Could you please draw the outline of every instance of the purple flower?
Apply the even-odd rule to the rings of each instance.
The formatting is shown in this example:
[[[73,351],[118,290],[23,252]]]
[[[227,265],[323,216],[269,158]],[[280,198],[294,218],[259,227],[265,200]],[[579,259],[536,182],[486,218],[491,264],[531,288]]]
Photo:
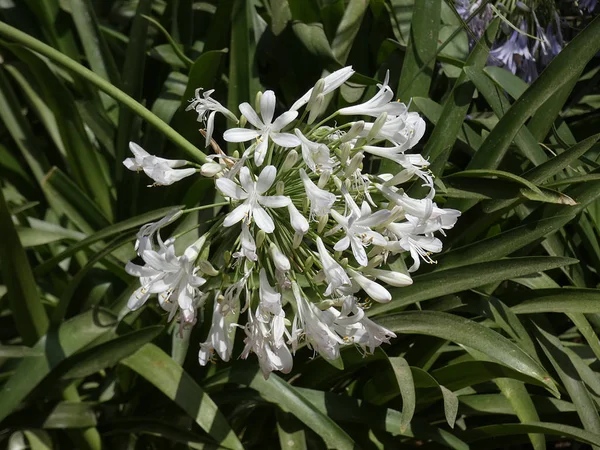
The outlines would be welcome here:
[[[531,53],[528,46],[528,37],[523,33],[513,31],[509,38],[501,44],[496,46],[490,53],[492,64],[505,67],[516,75],[518,70],[524,73],[529,82],[537,76],[537,70],[535,67],[535,59]],[[526,31],[527,25],[523,19],[520,29]]]
[[[597,5],[597,0],[578,0],[578,5],[581,11],[588,11],[586,12],[591,13],[593,12]]]
[[[487,27],[493,17],[493,12],[489,5],[486,5],[482,12],[478,14],[469,21],[467,23],[469,27],[477,39],[481,38]],[[455,0],[455,4],[456,10],[462,19],[465,21],[481,6],[481,0],[477,0],[473,3],[469,0]],[[474,43],[472,36],[468,36],[471,48]]]

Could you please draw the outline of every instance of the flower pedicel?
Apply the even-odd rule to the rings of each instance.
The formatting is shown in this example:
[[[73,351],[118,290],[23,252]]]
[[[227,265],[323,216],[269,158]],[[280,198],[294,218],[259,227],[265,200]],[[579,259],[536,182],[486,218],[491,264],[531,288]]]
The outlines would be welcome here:
[[[336,90],[353,75],[352,67],[343,68],[320,80],[287,111],[275,117],[276,95],[270,90],[257,96],[258,113],[247,103],[240,104],[241,119],[199,89],[190,104],[208,129],[207,145],[213,132],[216,112],[243,125],[247,122],[253,127],[235,127],[224,132],[223,139],[240,144],[235,155],[213,154],[202,167],[187,161],[174,161],[149,155],[135,143],[129,144],[134,156],[123,163],[131,170],[142,170],[159,185],[166,185],[195,174],[214,178],[216,189],[228,200],[228,211],[217,216],[210,230],[177,257],[173,238],[163,242],[159,230],[188,211],[175,210],[159,222],[144,225],[138,234],[136,248],[145,265],[127,264],[127,272],[140,278],[140,285],[127,304],[132,310],[141,307],[153,293],[158,295],[159,305],[184,326],[195,323],[197,310],[211,300],[212,322],[207,340],[200,345],[199,363],[205,365],[217,355],[227,362],[231,357],[235,330],[244,322],[245,344],[241,358],[256,354],[265,378],[273,371],[290,372],[294,353],[304,343],[327,359],[338,359],[341,345],[355,344],[367,353],[396,335],[368,318],[364,310],[371,301],[386,303],[394,300],[388,286],[400,287],[412,284],[410,273],[418,269],[421,260],[432,263],[431,254],[442,250],[440,235],[454,226],[460,212],[439,207],[434,203],[434,183],[425,158],[410,151],[424,135],[425,121],[401,103],[394,102],[387,76],[376,95],[365,103],[343,108],[319,123],[326,95]],[[388,159],[398,164],[396,173],[371,174],[364,170],[364,160]],[[420,179],[427,192],[424,198],[412,199],[399,185]],[[358,121],[332,127],[334,115],[367,116],[371,121]],[[413,260],[410,269],[403,269],[404,252]]]

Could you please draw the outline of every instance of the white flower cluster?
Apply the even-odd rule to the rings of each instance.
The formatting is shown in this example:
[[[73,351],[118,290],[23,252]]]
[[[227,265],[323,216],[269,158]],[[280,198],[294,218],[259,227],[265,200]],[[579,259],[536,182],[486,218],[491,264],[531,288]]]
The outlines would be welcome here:
[[[217,353],[224,362],[231,358],[235,330],[242,327],[246,334],[242,359],[255,352],[265,377],[274,370],[288,373],[292,368],[292,356],[303,343],[329,360],[337,359],[342,345],[355,344],[367,353],[396,335],[368,319],[364,311],[371,301],[386,302],[393,300],[388,286],[401,287],[413,283],[409,274],[419,268],[421,260],[432,263],[431,254],[442,251],[442,241],[435,235],[453,227],[460,212],[436,206],[433,179],[428,170],[428,160],[411,151],[425,133],[425,121],[401,102],[395,102],[387,78],[374,96],[365,103],[341,109],[316,124],[327,104],[327,96],[347,81],[355,72],[348,66],[322,79],[287,111],[275,118],[276,96],[271,90],[258,95],[255,110],[248,102],[238,106],[242,116],[238,117],[209,96],[212,91],[197,94],[188,107],[199,113],[198,120],[205,123],[207,144],[213,142],[214,118],[217,112],[243,126],[226,130],[222,139],[240,146],[231,156],[219,151],[200,167],[185,161],[172,161],[150,155],[134,143],[130,144],[134,157],[123,162],[130,170],[142,170],[159,185],[167,185],[195,173],[214,178],[216,188],[230,205],[209,231],[178,257],[175,252],[173,239],[162,241],[159,230],[187,211],[175,211],[158,222],[143,226],[138,235],[137,250],[145,265],[127,264],[127,272],[140,278],[141,287],[130,297],[129,308],[140,308],[151,294],[158,294],[159,304],[173,316],[179,311],[181,326],[195,321],[196,311],[212,298],[212,323],[207,340],[200,345],[199,362],[204,366]],[[413,199],[397,186],[419,178],[428,191],[424,198]],[[397,164],[397,173],[367,173],[364,168],[376,165],[383,157]],[[369,116],[373,121],[356,121],[333,127],[324,125],[338,115]],[[409,254],[413,264],[408,270],[404,269],[404,254]],[[246,321],[239,316],[246,311]]]

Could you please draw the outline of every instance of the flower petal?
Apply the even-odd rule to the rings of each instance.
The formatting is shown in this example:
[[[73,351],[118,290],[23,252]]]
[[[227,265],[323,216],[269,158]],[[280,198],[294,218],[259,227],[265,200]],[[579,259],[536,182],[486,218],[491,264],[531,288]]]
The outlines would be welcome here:
[[[250,205],[243,203],[237,207],[232,211],[228,214],[223,223],[223,227],[229,227],[237,223],[243,219],[245,215],[250,211]]]
[[[287,206],[292,202],[289,198],[285,196],[258,196],[258,200],[260,204],[266,207],[274,208],[278,208]]]
[[[273,220],[267,212],[259,205],[255,206],[252,211],[253,212],[253,216],[257,226],[261,229],[266,233],[272,233],[275,227]]]
[[[277,169],[273,165],[269,165],[264,168],[261,172],[259,176],[257,181],[256,192],[258,194],[264,194],[273,184],[277,174]]]
[[[267,125],[271,124],[273,119],[276,103],[275,93],[271,90],[267,90],[262,94],[260,104],[261,114],[264,124]]]
[[[269,133],[267,132],[260,136],[259,140],[255,148],[254,153],[254,160],[256,165],[260,167],[263,163],[267,153],[268,145]]]
[[[223,136],[224,140],[231,142],[245,142],[253,139],[259,136],[260,132],[256,130],[252,130],[243,128],[233,128],[226,131]]]
[[[298,115],[298,111],[287,111],[280,115],[272,124],[271,129],[276,132],[282,129],[294,120]]]
[[[223,177],[216,180],[216,185],[223,195],[227,197],[231,198],[235,200],[241,200],[247,198],[248,194],[237,184],[231,180]]]
[[[262,120],[258,116],[254,110],[251,105],[246,102],[243,103],[238,106],[240,111],[246,118],[251,124],[255,127],[262,130],[265,126]]]
[[[271,132],[270,136],[273,141],[278,145],[282,147],[289,148],[298,146],[302,143],[297,137],[289,133],[283,133]]]
[[[245,191],[249,194],[253,192],[254,190],[254,181],[252,177],[248,168],[249,167],[242,167],[240,170],[239,177],[241,184]]]

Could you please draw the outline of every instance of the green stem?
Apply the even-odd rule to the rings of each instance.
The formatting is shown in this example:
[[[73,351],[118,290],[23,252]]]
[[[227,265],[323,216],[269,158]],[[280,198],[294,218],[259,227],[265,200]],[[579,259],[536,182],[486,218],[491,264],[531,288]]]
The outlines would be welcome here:
[[[226,206],[230,204],[229,202],[221,202],[219,203],[209,204],[183,210],[182,213],[187,213],[195,211],[203,210],[208,209],[215,207]]]
[[[0,22],[0,35],[39,53],[47,57],[54,62],[79,75],[116,100],[120,102],[161,131],[175,144],[183,150],[190,156],[201,162],[207,162],[206,155],[171,127],[150,111],[131,97],[104,79],[71,58],[42,42],[15,28],[3,22]]]

